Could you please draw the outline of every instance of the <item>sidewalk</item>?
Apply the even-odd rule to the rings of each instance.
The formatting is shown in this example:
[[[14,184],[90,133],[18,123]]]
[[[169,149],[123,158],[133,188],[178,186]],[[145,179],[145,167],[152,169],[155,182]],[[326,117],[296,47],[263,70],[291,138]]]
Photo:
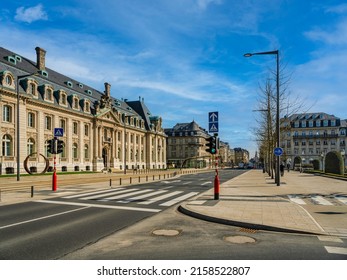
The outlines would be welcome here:
[[[181,212],[201,219],[243,227],[247,229],[253,229],[272,230],[286,232],[306,233],[341,236],[347,236],[347,182],[293,171],[285,173],[281,180],[281,185],[277,186],[271,178],[260,170],[251,170],[221,185],[220,190],[219,200],[214,200],[214,188],[207,191],[193,200],[183,203],[180,207]],[[322,197],[327,205],[315,204],[311,198],[317,196]],[[342,197],[343,202],[332,202],[336,196]],[[295,197],[299,194],[301,198],[296,198],[296,203],[288,197]]]

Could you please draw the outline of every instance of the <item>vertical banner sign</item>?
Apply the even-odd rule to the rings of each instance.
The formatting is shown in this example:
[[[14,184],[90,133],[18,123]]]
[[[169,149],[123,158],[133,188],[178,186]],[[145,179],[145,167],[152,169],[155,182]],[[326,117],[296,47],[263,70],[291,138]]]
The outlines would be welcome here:
[[[218,131],[218,120],[219,122],[218,112],[210,112],[208,113],[209,123],[209,132],[212,133],[217,133]]]

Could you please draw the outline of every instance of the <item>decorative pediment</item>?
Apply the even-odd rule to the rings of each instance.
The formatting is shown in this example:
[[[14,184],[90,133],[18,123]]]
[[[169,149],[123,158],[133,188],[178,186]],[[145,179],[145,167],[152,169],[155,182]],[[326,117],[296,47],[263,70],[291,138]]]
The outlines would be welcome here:
[[[96,119],[100,121],[100,120],[120,124],[120,120],[117,113],[112,110],[111,110],[107,108],[102,108],[104,109],[100,109],[98,114],[96,115]]]

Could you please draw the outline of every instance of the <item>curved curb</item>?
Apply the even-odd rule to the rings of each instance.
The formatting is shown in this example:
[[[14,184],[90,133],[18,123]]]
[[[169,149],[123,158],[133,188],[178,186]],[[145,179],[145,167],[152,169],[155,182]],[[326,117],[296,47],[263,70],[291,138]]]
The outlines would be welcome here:
[[[199,219],[204,220],[210,222],[222,224],[239,227],[247,228],[257,230],[271,231],[289,233],[301,234],[314,235],[325,235],[325,234],[317,232],[313,232],[300,230],[291,229],[278,227],[245,222],[229,220],[210,216],[208,216],[191,210],[181,205],[178,207],[178,211],[183,214]]]

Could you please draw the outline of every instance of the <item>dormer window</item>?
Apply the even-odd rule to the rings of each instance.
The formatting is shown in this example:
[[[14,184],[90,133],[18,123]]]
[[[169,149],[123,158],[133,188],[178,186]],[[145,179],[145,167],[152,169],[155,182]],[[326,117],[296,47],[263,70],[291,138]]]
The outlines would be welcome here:
[[[84,100],[84,112],[89,113],[90,113],[90,101],[88,100]]]
[[[38,94],[37,90],[38,86],[37,81],[33,80],[35,79],[28,78],[26,81],[26,93],[33,96],[34,98],[38,98]]]
[[[66,92],[65,92],[61,90],[59,92],[59,104],[66,107],[67,105],[67,96]]]
[[[92,95],[92,91],[90,90],[86,90],[85,92],[90,95]]]
[[[71,81],[67,81],[66,84],[68,87],[72,88],[73,87],[73,83]]]
[[[72,107],[73,109],[78,110],[79,110],[79,100],[77,96],[74,96],[73,98]]]
[[[8,71],[3,71],[5,72],[0,73],[1,77],[0,78],[0,84],[6,87],[14,89],[15,87],[14,77],[13,77],[12,73]]]
[[[49,101],[53,102],[53,89],[49,87],[46,89],[45,98],[48,102]]]
[[[48,77],[48,72],[47,72],[44,70],[40,70],[39,72],[42,76],[47,77]]]

